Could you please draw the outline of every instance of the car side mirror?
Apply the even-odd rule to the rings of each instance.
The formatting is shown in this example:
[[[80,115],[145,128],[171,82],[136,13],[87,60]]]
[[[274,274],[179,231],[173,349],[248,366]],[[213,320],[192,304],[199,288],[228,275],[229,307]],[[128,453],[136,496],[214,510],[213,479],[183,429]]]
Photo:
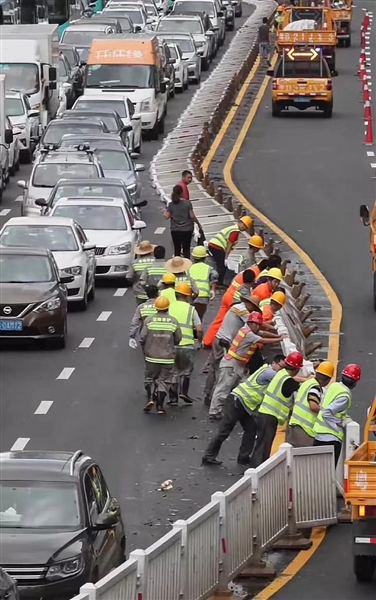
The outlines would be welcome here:
[[[74,277],[73,275],[62,275],[61,277],[60,275],[60,280],[59,280],[61,284],[65,284],[73,283],[75,278]]]
[[[165,82],[161,82],[160,87],[160,91],[162,94],[166,93],[166,84]]]
[[[208,37],[212,37],[214,34],[214,32],[210,30],[209,29],[206,33],[207,38]]]
[[[105,513],[99,515],[93,528],[97,531],[101,531],[111,529],[115,526],[116,526],[118,521],[117,517],[113,514],[109,513]]]
[[[370,224],[370,219],[369,208],[365,205],[361,205],[360,208],[360,217],[362,221],[365,226],[369,226]]]
[[[274,77],[274,70],[272,69],[268,69],[266,73],[268,75],[266,76]]]
[[[137,203],[134,203],[133,207],[134,206],[136,208],[142,208],[148,205],[148,201],[147,200],[143,200]]]
[[[176,65],[176,60],[175,58],[171,58],[169,61],[169,63],[174,65],[175,63]]]
[[[142,27],[138,25],[134,28],[135,33],[138,33],[142,31]]]
[[[122,128],[122,132],[129,132],[133,130],[131,129],[133,129],[131,125],[124,125]]]
[[[96,244],[94,244],[88,241],[89,242],[84,243],[83,248],[84,251],[91,251],[95,250],[96,246]]]
[[[35,200],[35,205],[42,207],[47,207],[48,205],[47,201],[43,198],[40,198]]]
[[[222,11],[218,11],[218,14],[217,12],[218,17],[223,17],[224,15]]]
[[[49,67],[48,76],[50,84],[55,81],[56,81],[57,77],[57,72],[56,67]]]
[[[5,144],[12,144],[13,140],[13,130],[11,129],[6,129],[5,132]]]
[[[72,87],[72,84],[67,82],[63,82],[61,86],[63,92],[66,94],[71,91]]]
[[[20,180],[18,181],[17,182],[17,186],[25,190],[27,189],[27,182],[24,180]]]
[[[57,88],[57,82],[55,81],[50,81],[49,85],[49,89],[52,90],[56,90]]]
[[[33,109],[31,109],[28,113],[28,117],[31,118],[37,118],[41,115],[40,114],[39,110]]]
[[[132,159],[132,160],[137,159],[139,158],[140,154],[136,152],[132,152],[131,151],[130,156]]]
[[[136,164],[134,168],[135,172],[141,172],[145,171],[145,165],[143,164]]]
[[[131,120],[140,120],[141,118],[141,114],[136,113],[135,112],[131,118]]]
[[[140,230],[146,228],[146,224],[144,221],[140,220],[135,220],[132,229],[135,230]]]

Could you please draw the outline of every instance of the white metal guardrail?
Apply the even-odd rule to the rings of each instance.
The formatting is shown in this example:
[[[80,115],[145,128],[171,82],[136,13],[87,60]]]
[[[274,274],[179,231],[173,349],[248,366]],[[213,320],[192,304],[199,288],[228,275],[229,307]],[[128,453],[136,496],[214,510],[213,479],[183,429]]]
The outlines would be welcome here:
[[[80,591],[85,595],[82,599],[79,597],[74,600],[99,600],[121,600],[136,597],[136,591],[138,576],[138,561],[130,559],[125,563],[114,570],[95,585],[90,583],[83,586]]]

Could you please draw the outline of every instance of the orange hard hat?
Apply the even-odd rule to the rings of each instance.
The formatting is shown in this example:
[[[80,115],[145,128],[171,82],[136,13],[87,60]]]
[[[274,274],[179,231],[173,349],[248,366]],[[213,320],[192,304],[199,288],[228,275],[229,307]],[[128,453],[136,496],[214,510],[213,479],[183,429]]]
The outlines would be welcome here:
[[[254,222],[252,218],[246,215],[246,216],[241,217],[239,220],[241,222],[248,228],[250,228],[253,224]]]
[[[175,292],[186,296],[191,296],[192,292],[191,286],[185,282],[179,282],[175,287]]]
[[[166,297],[162,296],[159,296],[155,301],[154,305],[156,309],[160,311],[168,309],[170,305],[170,301]]]
[[[258,235],[252,235],[248,241],[248,245],[255,248],[262,249],[264,246],[264,242],[262,237]]]
[[[283,292],[279,291],[277,291],[273,293],[270,299],[278,304],[282,306],[285,304],[286,300],[286,296]]]

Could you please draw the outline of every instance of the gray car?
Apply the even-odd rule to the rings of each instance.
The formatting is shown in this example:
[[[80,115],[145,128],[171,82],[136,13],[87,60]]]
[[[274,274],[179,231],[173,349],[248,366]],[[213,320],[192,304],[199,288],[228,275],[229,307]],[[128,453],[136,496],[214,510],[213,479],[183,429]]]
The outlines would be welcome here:
[[[183,60],[188,64],[188,76],[190,81],[194,83],[200,83],[201,77],[201,58],[197,51],[197,48],[193,36],[189,33],[177,33],[167,32],[163,34],[163,38],[169,43],[174,43],[179,46],[183,56]]]
[[[197,48],[197,52],[201,57],[201,62],[202,70],[205,71],[209,69],[210,62],[214,53],[213,43],[215,35],[213,31],[208,30],[206,31],[201,17],[196,15],[176,15],[173,13],[167,17],[162,17],[159,21],[156,27],[157,35],[162,35],[165,40],[166,38],[165,33],[174,33],[179,34],[185,32],[191,33],[195,42]]]

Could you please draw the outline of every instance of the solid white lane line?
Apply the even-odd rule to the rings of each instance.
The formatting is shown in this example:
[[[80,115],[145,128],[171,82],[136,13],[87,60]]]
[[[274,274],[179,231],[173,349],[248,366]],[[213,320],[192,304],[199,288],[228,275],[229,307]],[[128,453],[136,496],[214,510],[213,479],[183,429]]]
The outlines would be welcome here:
[[[20,451],[24,450],[24,449],[30,440],[30,438],[18,438],[11,448],[10,451]]]
[[[119,288],[114,292],[114,296],[116,297],[120,297],[124,296],[127,290],[127,288]]]
[[[112,313],[112,311],[104,311],[98,316],[97,321],[107,321],[110,316]]]
[[[84,338],[80,345],[79,344],[79,348],[89,348],[92,344],[95,338]]]
[[[46,415],[53,403],[53,401],[41,401],[34,414],[41,414]]]
[[[4,216],[8,215],[11,211],[11,209],[2,209],[0,212],[0,216]]]
[[[166,228],[167,227],[159,227],[155,230],[154,234],[159,235],[163,234]]]
[[[75,368],[69,367],[68,368],[64,368],[56,379],[66,380],[69,379],[73,372],[74,372]]]

